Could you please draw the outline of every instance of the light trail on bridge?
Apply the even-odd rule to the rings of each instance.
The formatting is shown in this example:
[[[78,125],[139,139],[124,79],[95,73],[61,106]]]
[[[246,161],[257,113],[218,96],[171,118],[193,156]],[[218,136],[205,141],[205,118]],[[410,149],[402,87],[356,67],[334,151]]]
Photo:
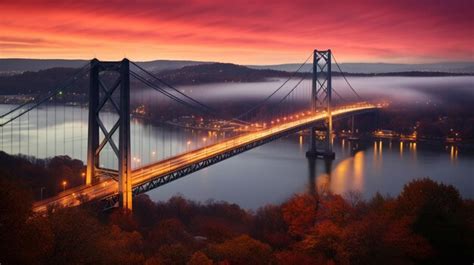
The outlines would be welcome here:
[[[132,186],[133,188],[159,178],[188,166],[251,143],[290,131],[301,128],[302,130],[322,121],[327,118],[327,112],[318,112],[303,116],[297,119],[279,123],[269,127],[232,138],[224,141],[167,159],[132,171]],[[34,203],[33,209],[36,213],[46,211],[48,207],[57,206],[66,207],[79,205],[85,201],[96,201],[117,194],[118,190],[118,182],[112,179],[107,179],[91,185],[85,185],[70,189],[63,192],[54,197]],[[365,103],[359,103],[345,106],[341,106],[332,110],[333,117],[379,108],[382,106]]]

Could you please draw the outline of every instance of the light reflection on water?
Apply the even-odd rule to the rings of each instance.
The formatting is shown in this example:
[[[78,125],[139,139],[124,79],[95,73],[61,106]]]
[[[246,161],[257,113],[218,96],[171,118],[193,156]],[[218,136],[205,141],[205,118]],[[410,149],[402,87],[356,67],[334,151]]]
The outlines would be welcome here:
[[[155,200],[165,200],[174,195],[181,194],[190,199],[205,201],[211,198],[237,203],[244,207],[254,209],[269,203],[280,203],[295,193],[308,191],[313,192],[326,188],[335,193],[344,194],[350,191],[360,192],[364,198],[369,198],[378,192],[395,196],[399,193],[405,184],[414,179],[426,177],[445,183],[454,185],[464,197],[474,198],[474,189],[472,167],[474,157],[456,153],[456,147],[446,149],[440,148],[434,149],[419,143],[378,140],[365,143],[360,143],[336,139],[334,149],[336,153],[336,160],[329,164],[322,160],[309,161],[305,156],[308,141],[307,136],[294,135],[254,149],[195,173],[148,193]],[[398,146],[390,149],[390,145]]]

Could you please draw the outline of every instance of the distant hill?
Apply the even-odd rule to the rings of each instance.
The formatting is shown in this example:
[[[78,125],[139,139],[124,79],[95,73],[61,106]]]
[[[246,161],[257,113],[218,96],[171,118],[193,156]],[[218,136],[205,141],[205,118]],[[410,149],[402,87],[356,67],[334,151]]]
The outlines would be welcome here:
[[[167,70],[159,72],[158,75],[163,79],[173,84],[197,84],[217,82],[255,82],[264,81],[268,78],[275,77],[287,77],[291,74],[287,72],[265,69],[252,69],[244,66],[226,63],[212,63],[208,64],[203,64],[191,66],[186,66],[182,68],[173,70]]]
[[[16,74],[28,71],[38,71],[53,68],[79,68],[89,62],[89,60],[46,59],[0,59],[0,74],[7,75]],[[171,60],[153,60],[155,61],[139,62],[136,63],[150,71],[158,72],[159,71],[177,69],[187,66],[210,63],[210,62],[191,61]]]
[[[40,94],[47,93],[51,91],[66,80],[67,78],[72,76],[77,72],[77,68],[53,68],[39,71],[30,71],[19,74],[6,76],[0,76],[0,95],[27,94]],[[71,92],[77,92],[86,91],[84,88],[88,87],[89,83],[86,76],[76,81],[74,88]]]
[[[37,71],[44,70],[52,68],[79,68],[85,64],[88,60],[73,60],[51,59],[0,59],[0,73],[5,74],[11,74],[20,73],[28,71]]]
[[[274,77],[288,77],[290,73],[272,70],[258,70],[234,64],[212,63],[205,63],[196,65],[183,67],[179,69],[169,70],[164,70],[154,73],[163,80],[173,85],[201,84],[205,83],[224,82],[254,82],[263,81],[267,78]],[[60,68],[60,67],[37,71],[28,71],[20,74],[0,76],[0,95],[27,94],[44,94],[51,90],[68,77],[72,76],[77,70],[76,68]],[[77,80],[73,90],[69,90],[69,92],[83,93],[89,85],[88,78],[85,74],[81,79]],[[146,67],[151,67],[154,65],[149,65]],[[131,82],[136,82],[133,78]],[[165,67],[163,64],[159,67]],[[174,65],[168,65],[169,68]],[[299,74],[302,75],[310,75],[306,74]]]
[[[224,82],[257,82],[264,81],[270,78],[286,78],[293,74],[289,72],[267,69],[256,69],[234,64],[222,63],[202,63],[194,65],[185,66],[178,69],[155,71],[151,71],[163,80],[173,85],[183,85]],[[77,70],[77,68],[71,68],[58,67],[37,71],[27,71],[20,74],[8,75],[0,76],[0,95],[25,94],[30,94],[45,93],[51,90],[68,77],[72,76]],[[376,73],[346,73],[347,76],[440,76],[466,75],[440,72],[431,72],[410,71],[406,72]],[[74,89],[70,91],[78,93],[85,91],[89,85],[88,76],[84,75],[82,78],[76,81]],[[152,68],[157,69],[179,67],[177,63],[165,64],[162,62],[155,64],[151,63],[143,67]],[[311,74],[307,72],[295,74],[296,78],[304,77],[311,78]],[[334,76],[338,76],[341,74],[335,71]],[[184,64],[192,62],[179,62]]]
[[[381,73],[410,72],[434,72],[457,73],[474,73],[474,62],[446,62],[444,63],[418,64],[403,64],[381,63],[341,63],[344,72],[369,74],[370,73],[380,74]],[[88,62],[88,60],[38,59],[0,59],[0,75],[8,75],[21,73],[27,71],[38,71],[57,67],[64,68],[78,68]],[[152,60],[154,61],[138,62],[138,64],[150,71],[157,72],[168,70],[175,70],[183,67],[214,63],[214,62],[179,60]],[[299,66],[299,64],[281,64],[279,65],[248,65],[247,67],[254,69],[266,69],[291,72],[295,71]],[[303,71],[309,72],[312,66],[308,64],[303,67]],[[333,71],[338,71],[334,66]]]
[[[340,63],[341,67],[344,72],[355,73],[364,73],[366,74],[373,73],[377,74],[382,73],[415,72],[433,72],[456,73],[474,73],[474,62],[448,62],[444,63],[418,64],[402,64],[380,63]],[[292,72],[296,70],[301,64],[281,64],[279,65],[249,65],[248,67],[255,69],[269,69]],[[302,67],[302,71],[310,72],[312,65],[308,64]],[[337,67],[333,67],[333,71],[338,71]]]

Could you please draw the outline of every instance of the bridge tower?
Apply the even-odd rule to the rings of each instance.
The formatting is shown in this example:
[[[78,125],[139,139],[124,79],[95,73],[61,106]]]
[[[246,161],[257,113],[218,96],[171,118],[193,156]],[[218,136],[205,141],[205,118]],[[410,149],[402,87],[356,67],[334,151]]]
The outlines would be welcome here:
[[[86,185],[91,185],[100,175],[118,176],[119,188],[119,204],[123,209],[132,210],[131,161],[130,134],[130,91],[129,60],[125,59],[117,62],[103,62],[96,59],[91,60],[90,77],[89,102],[88,141],[87,160]],[[106,146],[110,147],[116,157],[116,166],[111,169],[104,168],[100,161],[101,154]],[[117,114],[117,117],[110,129],[105,125],[107,112]]]
[[[322,110],[327,112],[328,117],[325,121],[324,126],[317,127],[316,125],[311,128],[311,136],[310,147],[306,154],[307,157],[312,158],[335,159],[335,154],[332,149],[332,139],[331,135],[332,131],[332,117],[331,108],[332,86],[331,59],[332,55],[330,49],[326,50],[314,50],[313,59],[313,73],[311,98],[313,111]],[[324,136],[324,140],[318,140],[317,135],[316,137],[317,132],[321,132]]]

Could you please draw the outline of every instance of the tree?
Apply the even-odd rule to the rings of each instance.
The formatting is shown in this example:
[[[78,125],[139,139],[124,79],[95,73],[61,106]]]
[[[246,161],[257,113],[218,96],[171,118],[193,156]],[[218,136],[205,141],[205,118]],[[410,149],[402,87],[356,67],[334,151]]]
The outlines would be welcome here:
[[[326,219],[330,220],[336,224],[341,226],[347,224],[352,213],[353,209],[347,202],[344,198],[339,195],[334,195],[330,194],[332,195],[325,196],[321,199],[318,214],[318,219]]]
[[[230,239],[240,234],[236,230],[233,224],[222,218],[205,216],[200,215],[193,218],[190,227],[192,227],[193,231],[196,235],[205,236],[209,241],[214,242],[222,242],[228,239]]]
[[[45,218],[33,216],[31,211],[32,199],[32,194],[26,190],[21,182],[12,180],[13,177],[4,172],[0,172],[0,252],[1,262],[8,264],[39,264],[44,261],[46,256],[52,251],[52,235],[47,222]]]
[[[145,259],[143,253],[143,239],[141,234],[136,231],[129,232],[122,230],[118,225],[109,225],[105,228],[109,231],[107,234],[99,238],[97,244],[98,248],[97,252],[102,253],[115,253],[112,255],[104,255],[104,264],[121,264],[126,265],[139,264],[143,264]]]
[[[457,260],[462,263],[472,262],[474,250],[474,233],[468,222],[467,214],[461,197],[459,193],[453,186],[449,185],[440,184],[429,179],[425,178],[419,180],[415,180],[405,185],[403,190],[398,197],[396,204],[396,213],[400,218],[405,217],[411,218],[411,229],[416,233],[426,238],[435,250],[436,254],[431,261],[432,264],[441,264]]]
[[[116,225],[122,229],[122,230],[129,231],[134,231],[138,229],[138,224],[134,217],[134,215],[129,211],[125,211],[122,209],[114,209],[112,213],[109,216],[109,218],[108,223],[112,225]]]
[[[147,194],[141,194],[141,195],[134,197],[133,204],[133,215],[136,220],[141,228],[147,228],[151,227],[158,222],[158,212],[156,204],[151,200]]]
[[[301,237],[314,226],[315,221],[317,216],[318,202],[317,198],[308,194],[294,195],[289,201],[285,203],[282,207],[283,218],[289,227],[289,231],[291,235]]]
[[[106,256],[104,253],[115,253],[120,250],[108,250],[104,252],[102,244],[105,240],[104,237],[108,236],[106,227],[99,222],[96,218],[83,209],[77,207],[73,208],[58,209],[48,217],[54,237],[54,250],[52,254],[48,259],[48,264],[62,264],[66,261],[70,264],[106,264]]]
[[[148,238],[148,246],[151,250],[155,250],[159,249],[163,245],[167,245],[176,244],[184,242],[189,242],[192,240],[190,235],[186,231],[185,227],[180,220],[174,218],[166,219],[158,223],[150,232]]]
[[[410,229],[410,224],[404,220],[395,219],[382,213],[373,211],[368,213],[360,220],[351,221],[349,225],[345,226],[342,240],[342,244],[350,264],[359,264],[363,265],[378,264],[403,264],[410,263],[415,260],[420,261],[430,254],[430,247],[427,241],[418,235],[414,234]]]
[[[186,248],[181,244],[173,244],[169,245],[164,245],[159,249],[158,253],[158,258],[161,263],[159,264],[170,265],[185,265],[186,263],[190,258],[192,252]]]
[[[340,264],[346,264],[346,254],[343,243],[343,229],[332,222],[332,221],[326,220],[316,224],[314,227],[301,243],[299,244],[300,248],[313,255],[322,255],[328,260],[333,260]]]
[[[192,255],[190,260],[187,263],[187,265],[212,265],[213,263],[213,261],[206,256],[203,252],[199,251],[197,251]]]
[[[300,251],[294,251],[284,250],[286,251],[282,251],[275,254],[276,264],[279,265],[295,265],[293,264],[304,265],[323,264],[323,263],[316,260],[315,259],[315,258],[308,255]]]
[[[254,220],[253,236],[258,239],[264,242],[269,244],[273,247],[280,248],[284,248],[288,246],[291,242],[291,238],[288,234],[288,226],[283,217],[282,210],[280,206],[268,205],[261,208],[256,212]]]
[[[253,239],[247,235],[242,235],[235,238],[224,242],[220,244],[211,244],[207,250],[208,256],[212,257],[213,260],[219,261],[223,261],[227,260],[230,264],[235,265],[260,264],[269,264],[272,259],[272,251],[270,246],[254,239]]]

